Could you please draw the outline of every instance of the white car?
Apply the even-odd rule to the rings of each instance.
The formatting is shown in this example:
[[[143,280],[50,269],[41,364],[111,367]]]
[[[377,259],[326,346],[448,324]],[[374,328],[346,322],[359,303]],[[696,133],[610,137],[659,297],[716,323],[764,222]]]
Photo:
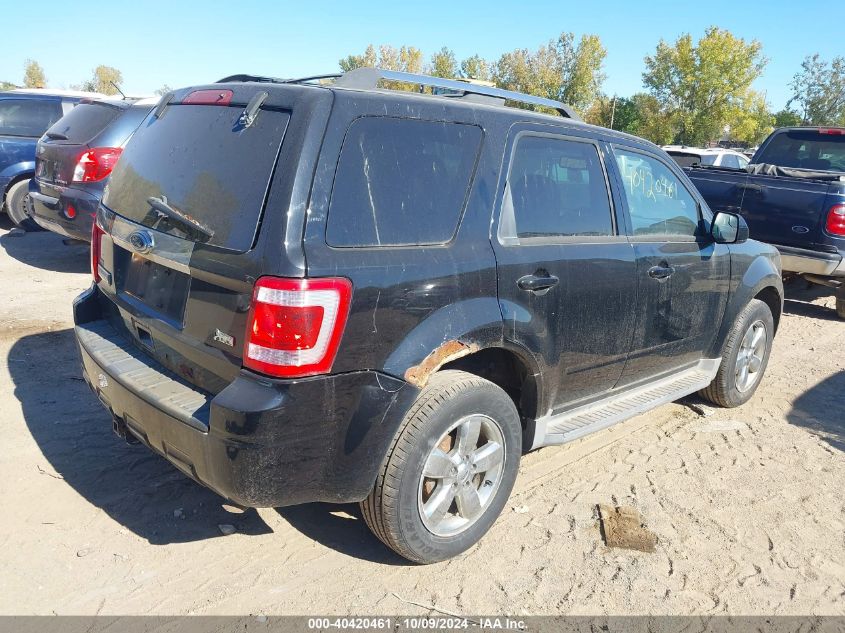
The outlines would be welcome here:
[[[680,165],[686,167],[696,164],[737,169],[744,169],[750,162],[747,156],[737,151],[723,148],[699,148],[676,145],[670,145],[661,147]]]

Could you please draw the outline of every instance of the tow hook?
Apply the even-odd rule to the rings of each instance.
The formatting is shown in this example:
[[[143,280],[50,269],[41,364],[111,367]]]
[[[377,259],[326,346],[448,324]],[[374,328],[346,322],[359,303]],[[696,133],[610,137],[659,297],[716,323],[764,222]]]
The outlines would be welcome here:
[[[130,432],[124,420],[116,416],[113,416],[113,429],[114,433],[124,440],[128,444],[138,444],[139,440]]]

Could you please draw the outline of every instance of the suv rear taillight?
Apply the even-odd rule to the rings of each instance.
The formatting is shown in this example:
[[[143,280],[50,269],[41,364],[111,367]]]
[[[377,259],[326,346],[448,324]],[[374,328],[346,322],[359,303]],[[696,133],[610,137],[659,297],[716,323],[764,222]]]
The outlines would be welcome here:
[[[828,212],[826,223],[826,229],[829,234],[840,236],[845,236],[845,204],[836,204]]]
[[[75,166],[72,181],[78,183],[99,181],[107,177],[111,172],[118,160],[122,152],[122,148],[104,147],[100,147],[87,150],[80,155]]]
[[[245,367],[271,376],[288,378],[323,374],[331,370],[347,320],[352,292],[352,283],[346,278],[289,279],[273,277],[261,277],[255,284],[246,331],[243,363]]]
[[[92,229],[91,253],[91,269],[94,281],[96,283],[100,282],[99,268],[101,249],[101,238],[104,234],[103,229],[99,227],[95,219]]]

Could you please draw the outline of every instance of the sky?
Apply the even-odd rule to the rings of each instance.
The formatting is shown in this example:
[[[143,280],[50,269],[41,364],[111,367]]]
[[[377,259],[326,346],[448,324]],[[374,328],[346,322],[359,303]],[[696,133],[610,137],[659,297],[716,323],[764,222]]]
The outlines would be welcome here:
[[[595,1],[441,1],[409,2],[378,0],[347,2],[244,0],[230,1],[159,0],[94,3],[41,0],[35,5],[25,2],[3,2],[3,23],[19,25],[0,36],[0,79],[22,84],[25,59],[33,58],[43,66],[50,87],[65,88],[91,76],[94,67],[101,64],[117,67],[123,74],[123,90],[130,94],[151,94],[165,84],[173,88],[212,82],[229,74],[246,73],[290,77],[337,71],[339,58],[362,52],[368,44],[412,45],[422,49],[426,58],[445,45],[454,50],[459,60],[477,53],[488,60],[517,48],[533,49],[566,31],[599,35],[607,51],[604,92],[626,96],[642,90],[643,57],[653,53],[660,39],[672,42],[684,32],[698,39],[711,24],[726,29],[743,38],[760,40],[769,63],[754,87],[764,92],[773,110],[781,109],[790,97],[789,83],[806,55],[818,53],[826,60],[845,53],[845,0],[796,1],[702,0],[691,2],[661,0]]]

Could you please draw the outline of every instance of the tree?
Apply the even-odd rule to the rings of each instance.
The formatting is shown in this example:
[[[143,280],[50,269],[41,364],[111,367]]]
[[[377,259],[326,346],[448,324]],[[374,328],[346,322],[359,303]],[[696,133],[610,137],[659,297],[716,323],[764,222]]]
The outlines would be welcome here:
[[[168,84],[164,84],[163,86],[155,91],[155,95],[162,96],[172,91],[172,89]]]
[[[800,126],[802,123],[802,119],[800,115],[794,111],[788,108],[785,108],[774,114],[774,127],[789,127]]]
[[[372,44],[370,44],[362,55],[350,55],[344,58],[339,61],[340,68],[345,72],[348,72],[355,69],[363,67],[376,67],[378,61],[376,51]]]
[[[456,78],[459,72],[458,65],[454,52],[447,47],[444,46],[432,56],[431,63],[430,74],[437,77],[446,78]]]
[[[802,122],[809,125],[845,125],[845,57],[836,57],[829,63],[820,59],[818,54],[804,58],[801,70],[794,77],[790,85],[793,91],[793,96],[787,104],[787,109],[794,103],[798,107]]]
[[[710,27],[696,45],[689,34],[681,35],[672,46],[661,40],[654,55],[645,57],[646,70],[643,74],[643,82],[659,105],[662,113],[667,116],[676,142],[691,145],[702,144],[720,137],[724,126],[747,115],[747,109],[754,109],[759,99],[751,88],[752,83],[760,76],[767,61],[762,55],[762,46],[756,39],[748,42],[716,27]]]
[[[461,77],[467,79],[473,79],[483,81],[490,81],[492,77],[491,64],[476,54],[462,61],[460,73]]]
[[[27,59],[25,63],[24,84],[25,88],[42,88],[46,87],[47,81],[46,77],[42,68],[35,60]]]
[[[389,45],[380,45],[377,53],[373,45],[369,45],[362,55],[350,55],[338,61],[341,69],[346,72],[363,67],[377,67],[382,69],[415,73],[421,73],[423,64],[421,50],[414,47],[404,46],[398,49]]]
[[[493,76],[496,83],[503,88],[565,102],[578,110],[586,111],[599,94],[605,75],[601,72],[606,52],[597,35],[583,35],[576,47],[573,33],[562,33],[557,40],[552,40],[532,52],[527,49],[519,49],[503,54],[495,65]]]
[[[117,88],[122,82],[122,74],[118,69],[103,65],[99,65],[92,71],[92,77],[81,84],[79,88],[86,91],[95,92],[108,95],[115,95],[119,93]]]
[[[0,81],[0,91],[12,90],[13,89],[17,88],[17,86],[13,83],[5,81]]]

